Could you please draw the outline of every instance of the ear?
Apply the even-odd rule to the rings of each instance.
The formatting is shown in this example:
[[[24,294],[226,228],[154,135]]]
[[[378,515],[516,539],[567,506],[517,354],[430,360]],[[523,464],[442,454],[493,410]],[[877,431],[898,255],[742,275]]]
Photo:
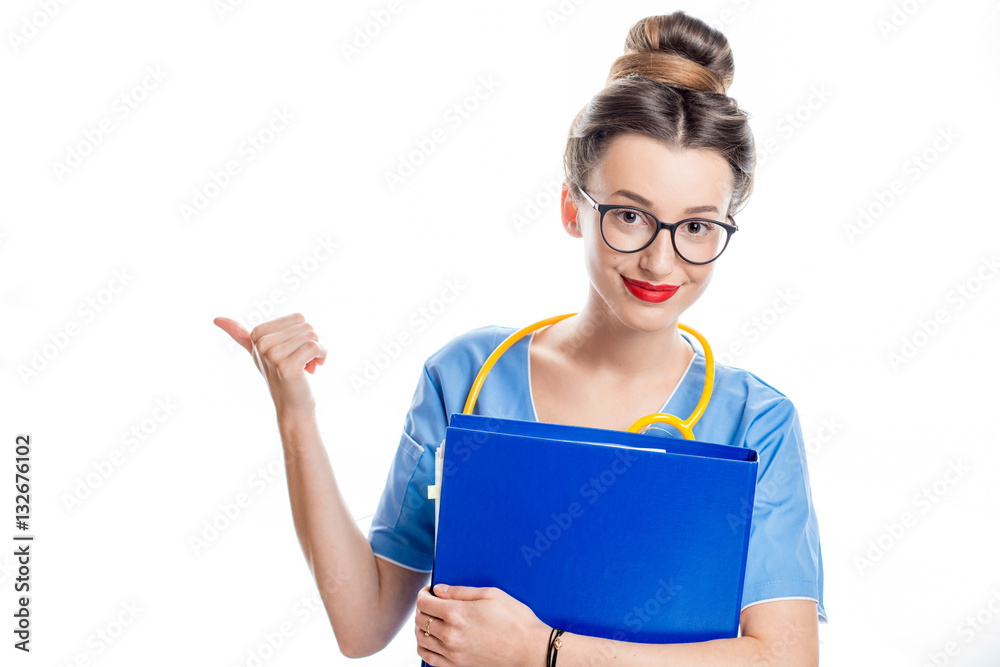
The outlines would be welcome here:
[[[563,226],[567,233],[574,237],[582,238],[582,234],[577,220],[578,212],[572,198],[569,193],[568,183],[563,182],[561,196],[561,217]]]

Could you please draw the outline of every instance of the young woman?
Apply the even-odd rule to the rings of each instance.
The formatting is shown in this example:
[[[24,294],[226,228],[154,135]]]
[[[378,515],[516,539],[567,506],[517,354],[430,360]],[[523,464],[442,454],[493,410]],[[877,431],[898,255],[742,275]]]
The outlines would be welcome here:
[[[705,357],[676,327],[680,316],[704,293],[736,227],[733,214],[750,194],[756,154],[746,115],[726,93],[733,76],[733,58],[724,35],[682,12],[642,19],[628,33],[625,54],[614,62],[606,85],[574,119],[567,142],[561,216],[567,234],[581,239],[591,288],[580,312],[519,340],[498,360],[478,397],[478,414],[622,430],[649,413],[691,414],[705,378]],[[269,385],[278,415],[296,531],[345,656],[368,656],[387,646],[417,604],[413,625],[420,657],[432,665],[543,665],[551,630],[526,606],[497,588],[436,587],[432,596],[427,585],[433,562],[434,502],[427,499],[427,486],[434,483],[434,461],[451,413],[461,412],[471,385],[484,360],[516,327],[483,326],[456,337],[427,358],[367,540],[347,511],[319,436],[306,375],[327,358],[312,327],[297,313],[259,325],[250,333],[226,317],[215,321],[250,352]],[[709,407],[694,429],[695,439],[757,449],[759,465],[738,638],[686,644],[651,645],[563,633],[558,656],[560,665],[817,665],[818,621],[825,621],[821,551],[799,420],[791,400],[750,372],[719,364]]]

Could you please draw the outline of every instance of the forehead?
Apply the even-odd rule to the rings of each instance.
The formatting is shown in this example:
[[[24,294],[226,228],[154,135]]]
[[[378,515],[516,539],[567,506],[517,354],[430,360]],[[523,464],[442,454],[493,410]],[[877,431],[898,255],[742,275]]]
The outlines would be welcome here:
[[[605,197],[620,189],[629,190],[643,196],[665,211],[679,210],[694,206],[714,204],[723,212],[727,210],[732,191],[733,175],[730,166],[720,154],[707,149],[673,149],[650,137],[630,133],[620,135],[611,140],[601,163],[593,173],[591,187]]]

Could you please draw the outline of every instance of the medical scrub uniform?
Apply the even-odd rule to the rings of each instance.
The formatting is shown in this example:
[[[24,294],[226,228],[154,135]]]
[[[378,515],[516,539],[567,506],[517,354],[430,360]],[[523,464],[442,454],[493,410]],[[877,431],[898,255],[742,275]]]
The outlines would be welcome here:
[[[823,568],[817,520],[811,494],[803,438],[797,412],[790,399],[747,370],[716,364],[713,392],[705,412],[693,429],[695,440],[757,449],[759,461],[742,603],[742,609],[759,602],[783,599],[810,599],[817,602],[819,622],[828,622],[823,603]],[[433,565],[435,501],[427,498],[427,487],[434,483],[436,450],[444,440],[450,414],[462,412],[472,384],[484,361],[516,328],[490,325],[476,328],[454,338],[426,359],[368,536],[375,555],[409,569],[430,573]],[[474,413],[494,417],[537,422],[530,387],[528,350],[535,333],[522,337],[499,358],[483,384]],[[696,352],[683,377],[660,411],[686,418],[696,407],[704,385],[706,360],[693,338],[681,333]],[[681,437],[672,426],[653,423],[644,434]]]

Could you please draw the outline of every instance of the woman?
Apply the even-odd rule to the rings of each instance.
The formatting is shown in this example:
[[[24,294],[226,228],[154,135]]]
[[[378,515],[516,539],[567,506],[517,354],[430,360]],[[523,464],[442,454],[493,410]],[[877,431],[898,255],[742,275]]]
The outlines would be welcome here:
[[[578,315],[552,324],[515,343],[496,364],[478,398],[478,412],[491,416],[625,430],[639,417],[656,412],[690,415],[704,382],[704,357],[676,328],[680,316],[707,288],[715,265],[736,228],[732,215],[750,195],[755,157],[747,116],[725,92],[733,78],[733,59],[725,37],[695,18],[678,12],[641,20],[629,30],[625,54],[614,62],[606,87],[576,116],[567,141],[561,211],[564,230],[582,240],[591,291]],[[318,434],[312,395],[305,377],[327,358],[312,327],[297,313],[259,325],[250,333],[226,317],[215,321],[249,351],[267,380],[277,410],[296,530],[345,656],[370,656],[390,643],[417,602],[414,628],[420,657],[433,666],[542,664],[552,631],[527,607],[497,588],[426,587],[433,560],[434,502],[427,499],[427,485],[434,482],[434,459],[452,413],[461,412],[471,383],[486,357],[515,327],[484,326],[458,336],[427,359],[367,540],[347,512]],[[818,663],[818,620],[827,620],[822,602],[822,562],[800,425],[792,402],[750,372],[719,365],[711,403],[694,430],[696,439],[755,448],[760,460],[738,638],[669,645],[640,644],[563,633],[558,654],[560,667],[598,663],[624,665],[810,665]]]

